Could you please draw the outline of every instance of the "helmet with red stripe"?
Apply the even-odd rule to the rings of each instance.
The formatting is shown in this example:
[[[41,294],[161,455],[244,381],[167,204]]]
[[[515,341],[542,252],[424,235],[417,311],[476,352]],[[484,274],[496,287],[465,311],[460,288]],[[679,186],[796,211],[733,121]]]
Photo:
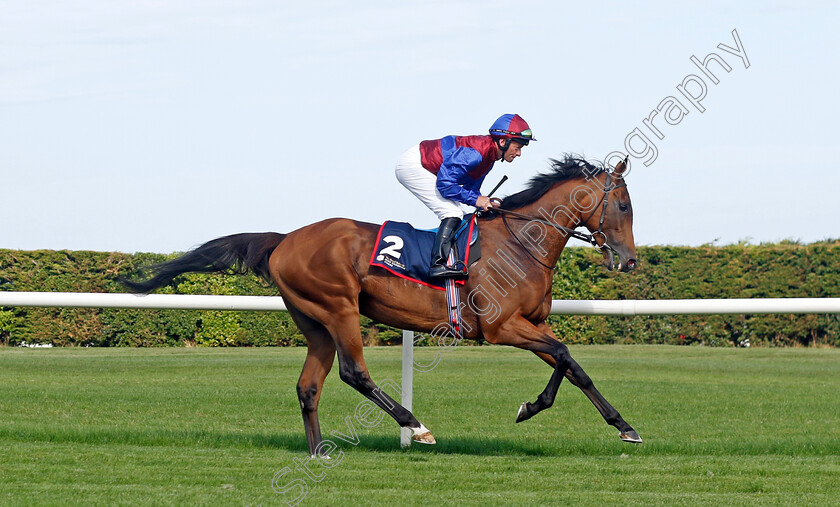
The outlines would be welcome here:
[[[517,114],[505,114],[498,118],[490,128],[489,132],[493,137],[498,138],[513,139],[527,146],[530,141],[536,141],[528,124]]]

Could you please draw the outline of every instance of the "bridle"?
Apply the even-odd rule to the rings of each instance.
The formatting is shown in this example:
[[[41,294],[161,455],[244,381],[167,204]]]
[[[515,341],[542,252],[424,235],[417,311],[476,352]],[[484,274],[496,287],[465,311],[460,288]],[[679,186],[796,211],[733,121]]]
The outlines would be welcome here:
[[[541,223],[562,231],[571,237],[588,243],[602,252],[605,248],[611,252],[611,257],[618,252],[608,243],[606,235],[603,231],[603,225],[605,220],[610,191],[626,186],[625,182],[618,184],[611,183],[612,175],[608,170],[602,196],[599,202],[587,218],[581,222],[581,226],[587,223],[601,207],[601,214],[597,231],[591,234],[579,231],[536,217],[501,208],[493,208],[488,212],[495,213],[500,213],[504,224],[509,233],[535,261],[549,270],[553,270],[555,266],[549,266],[536,257],[511,228],[507,218],[509,217]],[[598,244],[598,236],[602,237],[602,242]]]
[[[607,239],[603,229],[610,192],[618,188],[625,187],[627,183],[623,182],[619,184],[611,184],[612,173],[607,170],[607,174],[602,198],[601,213],[598,230],[589,236],[593,239],[589,242],[600,249],[606,248],[610,249],[613,253],[617,253],[616,250],[607,243]],[[580,223],[584,224],[587,223],[595,213],[597,209],[597,206],[588,217]],[[596,235],[601,235],[603,239],[603,242],[599,248],[596,239]]]

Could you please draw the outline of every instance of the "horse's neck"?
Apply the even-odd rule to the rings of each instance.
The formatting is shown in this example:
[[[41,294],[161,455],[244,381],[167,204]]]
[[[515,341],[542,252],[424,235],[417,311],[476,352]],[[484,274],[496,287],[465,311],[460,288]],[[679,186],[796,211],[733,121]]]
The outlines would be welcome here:
[[[545,252],[544,258],[547,265],[553,266],[558,262],[559,258],[569,239],[569,234],[561,228],[573,229],[580,225],[581,219],[580,213],[571,203],[571,190],[579,185],[573,184],[562,184],[550,192],[551,196],[534,202],[516,210],[519,213],[533,217],[542,222],[533,222],[542,226],[545,236],[540,242]]]

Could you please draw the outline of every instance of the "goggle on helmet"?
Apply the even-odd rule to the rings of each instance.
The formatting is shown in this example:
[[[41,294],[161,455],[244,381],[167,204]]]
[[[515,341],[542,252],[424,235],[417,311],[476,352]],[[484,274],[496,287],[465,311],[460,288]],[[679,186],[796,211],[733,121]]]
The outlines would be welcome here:
[[[536,141],[528,124],[517,114],[505,114],[498,118],[489,129],[491,136],[516,140],[524,145],[528,145],[529,141]]]

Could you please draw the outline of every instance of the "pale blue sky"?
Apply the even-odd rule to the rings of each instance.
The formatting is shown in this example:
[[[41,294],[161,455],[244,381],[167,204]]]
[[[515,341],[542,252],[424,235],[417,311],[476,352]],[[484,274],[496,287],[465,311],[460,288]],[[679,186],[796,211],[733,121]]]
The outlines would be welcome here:
[[[836,151],[840,100],[837,94],[840,8],[837,2],[592,2],[578,5],[549,1],[366,2],[208,1],[78,1],[2,0],[0,10],[0,249],[74,249],[166,252],[184,250],[218,236],[245,231],[288,231],[324,218],[342,216],[378,223],[391,218],[431,228],[435,217],[394,180],[393,163],[404,150],[419,141],[448,135],[483,133],[500,113],[516,112],[528,120],[537,138],[512,165],[498,163],[487,179],[486,192],[506,173],[512,179],[499,190],[502,195],[517,191],[553,157],[570,150],[594,159],[623,148],[625,136],[638,127],[655,141],[659,157],[649,167],[636,160],[627,182],[634,202],[636,244],[688,244],[774,241],[787,238],[808,241],[840,236],[837,208],[840,168]],[[712,52],[720,54],[733,69],[728,73],[711,64],[721,83],[709,84],[703,114],[691,107],[679,125],[659,124],[665,139],[655,139],[641,122],[668,95],[683,99],[676,88],[688,74],[701,74],[688,58]],[[732,30],[736,28],[751,66],[716,47],[721,43],[734,47]]]

